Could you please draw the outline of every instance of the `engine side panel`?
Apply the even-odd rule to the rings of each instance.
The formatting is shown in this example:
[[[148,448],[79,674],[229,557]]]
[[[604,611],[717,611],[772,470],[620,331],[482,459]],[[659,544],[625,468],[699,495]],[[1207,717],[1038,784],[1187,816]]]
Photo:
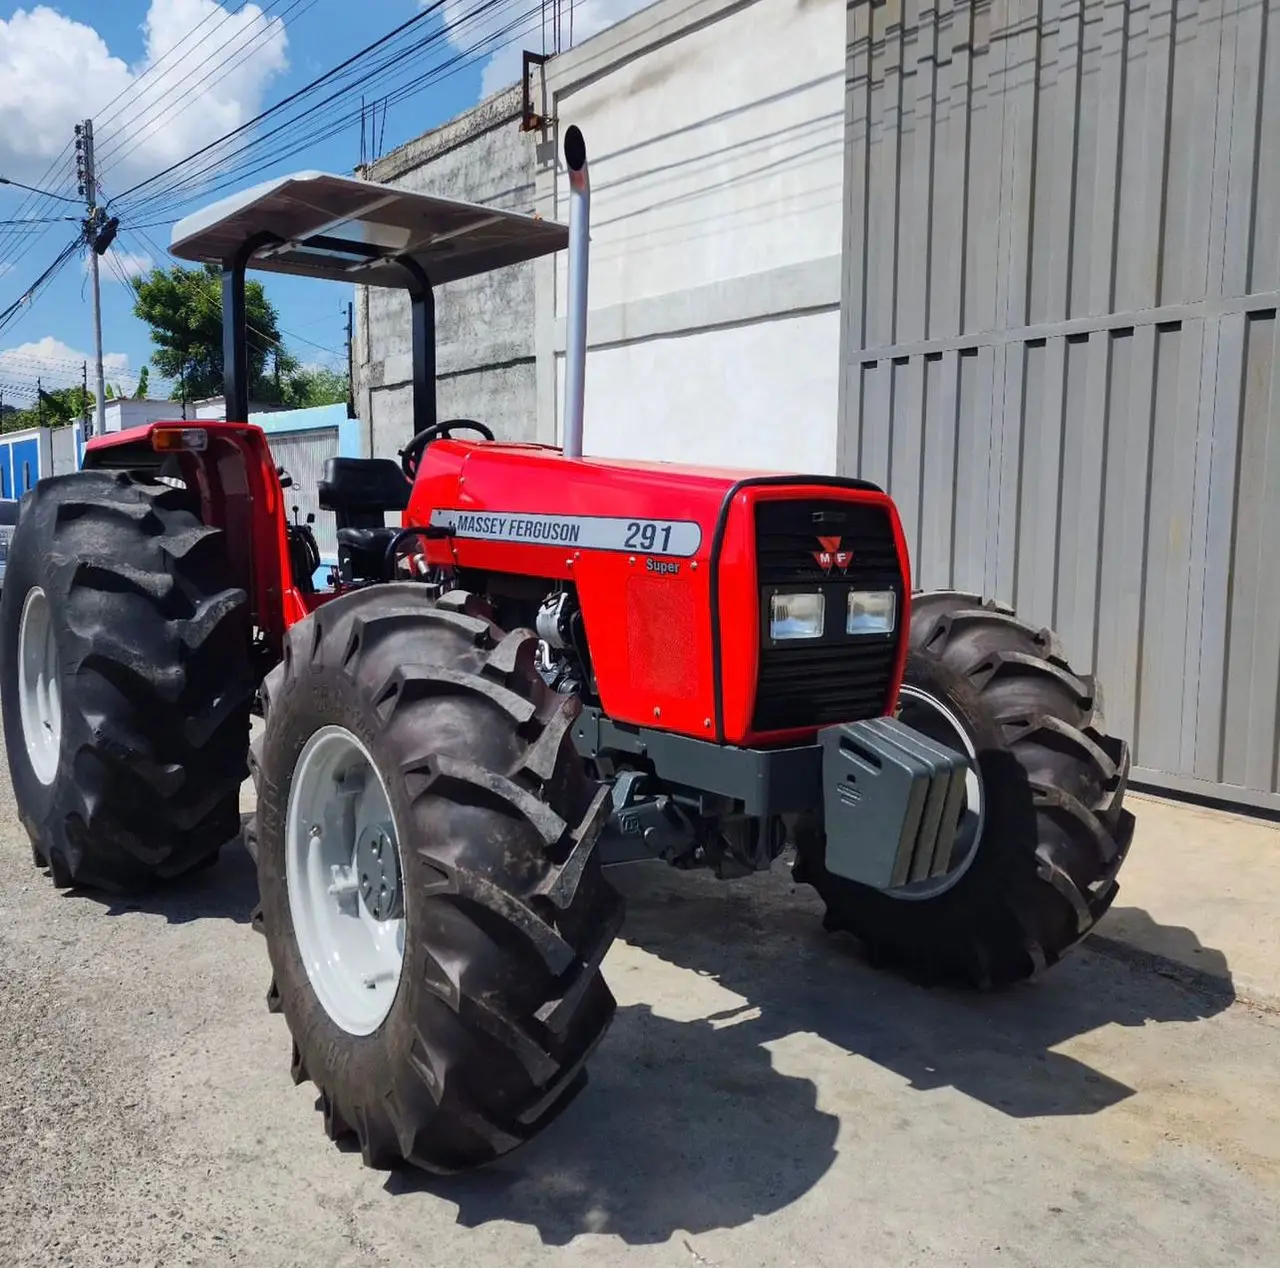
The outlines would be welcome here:
[[[834,479],[592,459],[565,459],[557,450],[541,446],[480,444],[444,440],[427,448],[404,522],[450,533],[427,541],[426,554],[434,564],[575,583],[603,710],[616,721],[732,744],[769,743],[812,736],[818,725],[763,728],[753,722],[761,661],[762,599],[757,574],[756,508],[763,502],[818,500],[871,509],[884,522],[899,600],[899,626],[886,647],[885,690],[862,708],[872,715],[893,709],[905,657],[909,581],[906,549],[892,500],[872,486]],[[813,555],[813,584],[823,583],[824,571]],[[812,547],[819,550],[822,524],[815,524]]]
[[[615,719],[709,738],[714,712],[708,560],[712,533],[726,493],[744,473],[652,464],[565,459],[557,449],[530,445],[495,445],[443,441],[430,445],[423,459],[404,522],[453,529],[452,538],[428,540],[425,551],[431,562],[471,570],[533,576],[575,584],[603,708]]]

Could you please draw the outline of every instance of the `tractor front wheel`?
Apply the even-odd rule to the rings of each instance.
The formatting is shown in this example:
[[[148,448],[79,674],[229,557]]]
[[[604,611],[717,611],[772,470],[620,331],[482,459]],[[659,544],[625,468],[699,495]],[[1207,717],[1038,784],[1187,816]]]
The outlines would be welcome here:
[[[267,1003],[286,1018],[293,1040],[292,1075],[316,1084],[329,1137],[355,1136],[367,1165],[386,1169],[406,1163],[440,1174],[492,1161],[535,1135],[566,1107],[585,1082],[585,1064],[616,1010],[600,964],[621,923],[622,900],[603,878],[595,843],[612,804],[608,791],[588,779],[570,736],[577,702],[547,690],[533,661],[537,638],[528,630],[502,634],[482,603],[457,592],[434,603],[419,585],[402,583],[368,588],[331,602],[289,632],[283,661],[265,682],[265,727],[250,758],[259,794],[253,836],[258,864],[262,923],[274,974]]]
[[[834,876],[823,867],[820,838],[798,841],[796,877],[813,884],[827,903],[827,926],[855,934],[877,959],[899,965],[923,979],[997,987],[1028,978],[1056,962],[1089,933],[1116,898],[1116,877],[1132,841],[1133,817],[1122,805],[1129,767],[1128,745],[1104,732],[1096,683],[1073,672],[1052,632],[1023,622],[1008,608],[975,595],[935,591],[913,597],[908,663],[900,700],[900,720],[971,759],[960,829],[946,875],[883,893]]]

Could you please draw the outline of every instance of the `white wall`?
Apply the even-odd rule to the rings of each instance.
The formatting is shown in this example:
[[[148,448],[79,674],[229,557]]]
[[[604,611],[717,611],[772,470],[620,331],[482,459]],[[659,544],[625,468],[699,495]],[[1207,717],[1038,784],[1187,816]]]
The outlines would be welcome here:
[[[555,168],[544,147],[537,181],[542,214],[567,219],[568,187],[559,150],[566,126],[578,124],[587,142],[593,191],[585,447],[592,454],[831,472],[837,455],[844,106],[845,8],[838,0],[757,0],[750,4],[664,0],[552,61],[546,80],[557,124]],[[558,443],[565,326],[566,254],[538,265],[538,438]]]
[[[155,421],[161,421],[181,418],[181,403],[166,400],[125,398],[109,400],[104,405],[104,424],[106,432],[116,432],[148,424]]]
[[[584,450],[592,455],[750,468],[775,468],[827,473],[834,470],[839,313],[823,312],[802,317],[690,332],[674,337],[632,341],[595,349],[588,356]],[[564,358],[558,356],[557,398],[563,400]]]

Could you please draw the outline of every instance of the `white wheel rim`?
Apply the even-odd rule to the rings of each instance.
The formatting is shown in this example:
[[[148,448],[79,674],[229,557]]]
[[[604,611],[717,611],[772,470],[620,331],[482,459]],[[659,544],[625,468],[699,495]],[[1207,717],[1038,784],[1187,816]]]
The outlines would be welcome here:
[[[954,886],[969,869],[977,855],[985,822],[985,798],[976,749],[964,723],[950,707],[931,693],[905,683],[900,690],[900,698],[910,702],[916,709],[904,709],[902,721],[914,726],[934,741],[961,753],[968,758],[965,801],[948,870],[945,874],[886,891],[893,897],[910,900],[922,900],[936,897]],[[934,717],[921,719],[918,709],[928,710]]]
[[[312,735],[300,753],[293,772],[285,824],[286,881],[295,936],[305,970],[320,1003],[336,1025],[351,1035],[369,1035],[384,1022],[395,1000],[401,976],[405,933],[402,858],[397,830],[384,784],[366,748],[352,733],[339,726],[325,726]]]
[[[58,653],[49,601],[43,589],[34,586],[26,596],[20,622],[18,642],[18,680],[19,712],[28,759],[38,780],[45,786],[51,785],[57,774],[61,752],[62,716]]]

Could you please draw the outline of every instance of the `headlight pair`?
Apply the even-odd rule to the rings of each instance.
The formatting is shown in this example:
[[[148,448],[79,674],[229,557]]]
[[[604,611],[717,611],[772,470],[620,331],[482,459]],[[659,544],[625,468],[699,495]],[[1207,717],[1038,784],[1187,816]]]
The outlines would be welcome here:
[[[804,640],[821,638],[825,630],[825,596],[823,592],[777,593],[770,598],[770,638],[774,641]],[[896,593],[891,590],[860,591],[851,589],[847,594],[844,632],[849,635],[884,635],[894,632],[896,617]]]

